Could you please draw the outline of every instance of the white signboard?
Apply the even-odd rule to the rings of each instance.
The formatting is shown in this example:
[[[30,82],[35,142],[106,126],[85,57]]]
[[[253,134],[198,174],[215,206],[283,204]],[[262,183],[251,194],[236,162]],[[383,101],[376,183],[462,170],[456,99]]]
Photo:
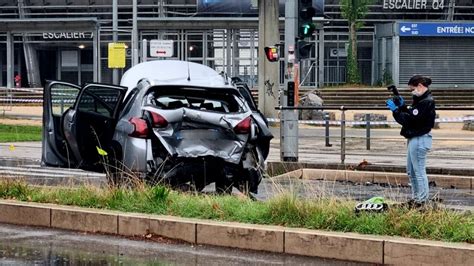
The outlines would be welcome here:
[[[330,51],[330,56],[333,57],[347,57],[347,50],[344,48],[331,48]]]
[[[172,57],[173,55],[173,41],[171,40],[151,40],[150,43],[150,56],[153,57]]]

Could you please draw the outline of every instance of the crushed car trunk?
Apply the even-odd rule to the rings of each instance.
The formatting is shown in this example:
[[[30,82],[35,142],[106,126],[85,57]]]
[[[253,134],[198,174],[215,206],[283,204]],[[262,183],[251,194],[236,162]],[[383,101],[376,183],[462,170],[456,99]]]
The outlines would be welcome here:
[[[165,128],[153,128],[154,133],[171,156],[186,158],[193,158],[211,156],[220,158],[227,162],[235,164],[239,164],[246,144],[249,139],[249,135],[255,134],[254,126],[245,119],[251,116],[251,112],[226,114],[218,113],[187,108],[181,108],[170,110],[159,109],[151,106],[147,106],[142,109],[160,115],[169,123]],[[248,132],[239,132],[239,123],[242,123],[249,123],[248,128]]]

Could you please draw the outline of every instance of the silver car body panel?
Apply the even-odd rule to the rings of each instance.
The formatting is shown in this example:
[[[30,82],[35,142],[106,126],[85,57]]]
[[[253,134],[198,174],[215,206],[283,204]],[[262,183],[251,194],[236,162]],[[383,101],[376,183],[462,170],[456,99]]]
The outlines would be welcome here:
[[[164,128],[154,128],[153,131],[170,155],[179,157],[190,158],[209,156],[221,158],[225,161],[230,163],[237,164],[240,162],[245,146],[249,138],[249,134],[235,134],[233,130],[236,125],[246,118],[252,115],[252,112],[221,114],[223,113],[204,111],[187,108],[181,108],[170,110],[165,110],[146,105],[143,110],[159,114],[165,118],[168,122],[168,126]],[[194,124],[206,125],[206,127],[197,128],[192,126]]]
[[[175,60],[156,60],[138,64],[126,71],[122,77],[120,85],[128,88],[127,95],[142,80],[146,79],[151,81],[151,86],[164,85],[182,86],[203,87],[213,88],[220,87],[227,87],[232,88],[230,79],[223,77],[213,69],[204,65],[190,62]]]

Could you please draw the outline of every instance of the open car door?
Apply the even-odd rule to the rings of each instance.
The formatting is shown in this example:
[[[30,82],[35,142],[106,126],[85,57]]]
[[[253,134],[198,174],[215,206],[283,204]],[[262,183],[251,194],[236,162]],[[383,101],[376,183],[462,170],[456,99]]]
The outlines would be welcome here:
[[[71,167],[74,163],[71,157],[68,146],[64,137],[64,133],[61,125],[63,116],[66,111],[73,106],[80,91],[80,86],[68,83],[56,81],[47,81],[46,85],[43,92],[43,127],[42,150],[42,163],[45,165],[65,167]]]
[[[105,161],[108,155],[113,156],[112,140],[120,111],[121,104],[127,89],[127,88],[118,86],[99,84],[88,84],[81,90],[73,107],[66,111],[63,115],[63,120],[62,124],[65,138],[71,150],[77,166],[84,169],[95,170],[99,170],[104,169],[103,164],[109,162]]]
[[[49,125],[47,133],[51,132],[48,143],[43,147],[43,163],[47,165],[52,165],[66,167],[77,167],[92,170],[96,170],[103,169],[104,158],[112,149],[112,139],[120,111],[119,109],[127,89],[123,87],[100,84],[88,84],[79,91],[78,87],[74,85],[60,82],[52,82],[47,84],[45,91],[45,95],[50,95],[46,102],[51,106],[45,109],[46,112],[44,116],[47,120],[57,121],[56,123],[46,122]],[[78,92],[76,99],[71,102],[74,104],[55,112],[58,108],[54,106],[56,91],[65,87],[68,89],[75,88]],[[55,156],[49,156],[48,151],[54,151]]]

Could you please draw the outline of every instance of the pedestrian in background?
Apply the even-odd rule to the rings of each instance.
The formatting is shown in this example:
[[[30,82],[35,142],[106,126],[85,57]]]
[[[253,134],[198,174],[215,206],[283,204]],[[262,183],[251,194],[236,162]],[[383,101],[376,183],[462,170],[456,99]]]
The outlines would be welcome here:
[[[21,78],[20,74],[19,74],[15,72],[14,80],[15,84],[16,89],[17,88],[20,88],[21,86]]]
[[[420,207],[428,202],[429,190],[429,184],[426,172],[426,162],[427,152],[431,150],[432,146],[432,140],[431,129],[434,127],[436,114],[435,109],[435,102],[429,89],[432,82],[430,78],[420,75],[414,75],[408,82],[408,86],[413,96],[413,102],[411,106],[406,106],[404,100],[400,95],[400,101],[395,101],[389,98],[386,102],[387,107],[392,111],[394,119],[402,126],[400,134],[407,139],[407,165],[406,169],[412,185],[412,198],[408,203],[408,207]]]

